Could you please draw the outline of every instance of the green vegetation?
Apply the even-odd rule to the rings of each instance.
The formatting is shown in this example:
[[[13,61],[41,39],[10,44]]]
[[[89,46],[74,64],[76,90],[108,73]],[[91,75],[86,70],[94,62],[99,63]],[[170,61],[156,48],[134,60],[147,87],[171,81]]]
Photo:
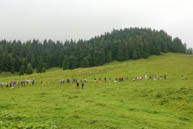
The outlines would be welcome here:
[[[33,69],[35,69],[37,73],[41,73],[46,71],[48,69],[55,67],[59,67],[65,69],[83,68],[86,67],[97,66],[117,60],[118,61],[125,61],[131,59],[136,59],[147,58],[152,55],[159,55],[162,53],[172,52],[179,53],[186,53],[186,44],[183,44],[179,38],[173,38],[162,30],[158,31],[147,28],[127,28],[123,30],[114,30],[110,33],[106,33],[103,35],[94,37],[89,40],[68,41],[62,42],[61,41],[45,40],[42,43],[38,40],[31,40],[24,42],[13,40],[15,41],[10,41],[4,40],[0,41],[0,72],[20,72],[20,75],[26,74],[32,74],[31,65],[29,69],[28,64],[31,64]],[[191,49],[187,49],[187,53],[191,55]]]
[[[63,70],[60,68],[53,68],[44,73],[35,73],[31,75],[17,76],[6,76],[5,73],[0,78],[0,82],[5,82],[11,80],[35,79],[35,83],[34,87],[30,84],[21,88],[0,88],[0,128],[3,129],[72,129],[193,129],[193,56],[191,55],[169,53],[159,56],[152,56],[147,59],[132,60],[123,62],[114,62],[101,66],[89,68],[82,68],[71,70]],[[75,84],[65,84],[61,86],[59,80],[68,78],[87,79],[87,83],[84,89],[77,89]],[[146,75],[167,75],[167,80],[146,80],[132,81],[132,77]],[[129,77],[128,81],[124,80],[123,82],[114,82],[115,77]],[[95,77],[108,78],[107,83],[103,80],[94,82]],[[113,81],[109,81],[110,76],[113,80]],[[39,83],[43,80],[43,84]],[[181,75],[185,76],[182,79]]]

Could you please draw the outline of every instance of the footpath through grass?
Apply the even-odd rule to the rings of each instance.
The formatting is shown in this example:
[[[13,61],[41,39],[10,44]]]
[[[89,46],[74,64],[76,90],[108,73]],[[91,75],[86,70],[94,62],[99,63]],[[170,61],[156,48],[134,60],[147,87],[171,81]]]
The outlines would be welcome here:
[[[193,129],[193,56],[169,53],[161,56],[153,56],[148,59],[134,60],[136,61],[116,62],[97,67],[71,70],[52,69],[42,74],[37,74],[21,76],[8,76],[0,77],[0,82],[4,82],[12,80],[25,80],[35,79],[35,84],[33,88],[30,84],[21,88],[0,88],[0,129],[73,129]],[[77,78],[78,80],[86,78],[87,82],[84,89],[77,89],[75,84],[65,84],[61,86],[59,80]],[[144,80],[132,81],[132,78],[136,76],[144,76],[145,74],[150,75],[167,75],[167,80]],[[114,82],[114,79],[120,77],[128,78],[129,79],[122,82]],[[102,78],[102,80],[95,82],[93,78]],[[103,77],[107,77],[107,82],[104,81]],[[182,81],[181,75],[184,76]],[[112,81],[108,79],[112,77]],[[43,80],[43,84],[39,83]]]

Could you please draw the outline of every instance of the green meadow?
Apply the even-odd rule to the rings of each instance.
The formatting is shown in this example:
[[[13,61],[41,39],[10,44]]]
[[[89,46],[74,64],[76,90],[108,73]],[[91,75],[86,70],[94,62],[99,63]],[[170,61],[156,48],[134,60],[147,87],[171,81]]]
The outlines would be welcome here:
[[[12,80],[28,80],[35,79],[35,84],[33,87],[30,82],[28,85],[18,88],[18,85],[14,88],[0,88],[0,129],[193,129],[193,56],[191,55],[169,53],[158,56],[152,56],[147,59],[131,60],[123,62],[114,62],[101,66],[89,68],[82,68],[71,70],[63,70],[58,68],[54,68],[49,70],[45,73],[20,76],[16,74],[0,73],[0,82],[4,82]],[[71,79],[75,78],[79,80],[86,78],[87,82],[84,88],[76,88],[76,84],[71,83],[69,84],[65,82],[64,85],[60,85],[60,80],[66,80],[67,78]],[[146,75],[150,76],[159,75],[166,75],[167,79],[152,80],[142,80],[132,81],[133,77]],[[125,81],[116,83],[115,78],[123,77]],[[103,81],[106,76],[107,82]],[[93,81],[95,77],[98,81]],[[128,81],[124,78],[128,77]],[[112,81],[108,79],[112,77]],[[43,80],[43,84],[39,83]],[[97,79],[102,78],[102,80]]]

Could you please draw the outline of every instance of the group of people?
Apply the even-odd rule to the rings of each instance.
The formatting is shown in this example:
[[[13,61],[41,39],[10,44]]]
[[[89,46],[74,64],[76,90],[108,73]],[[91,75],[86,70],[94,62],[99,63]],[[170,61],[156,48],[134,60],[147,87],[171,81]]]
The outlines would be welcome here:
[[[15,88],[16,84],[17,84],[18,87],[21,87],[27,85],[31,83],[32,86],[34,86],[35,82],[34,80],[21,80],[17,82],[15,81],[17,80],[13,80],[5,83],[1,83],[0,81],[0,88],[4,86],[8,88]],[[145,75],[143,76],[139,76],[133,77],[132,81],[143,80],[166,80],[166,75],[159,75],[151,76]],[[87,80],[85,79],[81,79],[79,80],[75,78],[71,79],[67,78],[66,80],[60,80],[60,84],[63,85],[64,85],[65,81],[67,83],[73,82],[71,83],[76,84],[76,87],[79,88],[81,86],[83,89],[84,87],[87,82]],[[96,82],[104,80],[106,83],[109,79],[109,81],[120,82],[125,81],[123,80],[128,80],[128,77],[117,77],[113,79],[110,76],[109,78],[105,77],[103,78],[99,77],[98,79],[96,78],[94,78],[94,82]],[[41,81],[40,84],[43,84],[43,81]]]
[[[142,80],[166,80],[166,75],[160,75],[150,76],[146,75],[144,76],[136,76],[132,78],[133,81]],[[119,78],[115,78],[114,81],[115,82],[121,82],[125,80],[127,81],[128,79],[128,77],[123,78],[125,77],[117,77]],[[95,82],[99,81],[104,80],[105,82],[109,79],[106,77],[105,76],[103,80],[101,77],[97,78],[99,79],[95,78],[94,79]],[[109,80],[111,81],[112,79],[110,76]]]
[[[7,82],[5,83],[1,83],[0,81],[0,87],[3,87],[4,85],[8,88],[9,86],[10,88],[13,87],[13,89],[16,85],[16,81],[14,80],[12,81]]]
[[[146,75],[144,76],[139,76],[133,77],[133,81],[142,80],[166,80],[166,75],[158,75],[150,76]]]
[[[13,80],[11,81],[8,82],[8,81],[4,83],[1,83],[0,81],[0,88],[4,86],[7,88],[15,88],[17,84],[18,87],[21,87],[27,85],[31,82],[33,87],[34,83],[34,80],[21,80],[17,82],[15,81],[17,80]]]
[[[77,80],[79,79],[74,79],[76,78],[72,79],[72,83],[76,84],[77,88],[79,88],[81,84],[82,89],[83,89],[87,81],[86,79],[80,79],[80,81]],[[65,81],[66,80],[60,80],[60,84],[63,85],[64,85]],[[66,81],[66,83],[70,83],[71,82],[69,78],[67,78]]]
[[[99,81],[104,80],[106,83],[108,80],[111,81],[113,80],[110,76],[110,78],[104,77],[104,79],[101,78],[101,77],[97,78],[99,79],[95,78],[94,79],[95,82]],[[128,80],[128,77],[123,78],[125,77],[117,77],[115,78],[114,78],[114,82],[121,82],[125,80]]]

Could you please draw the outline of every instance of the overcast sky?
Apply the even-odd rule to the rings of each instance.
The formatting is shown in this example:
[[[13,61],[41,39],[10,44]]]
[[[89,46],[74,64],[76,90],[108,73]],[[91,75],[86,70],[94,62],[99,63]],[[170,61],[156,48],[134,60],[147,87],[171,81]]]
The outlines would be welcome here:
[[[153,28],[158,30],[162,29],[164,30],[173,37],[178,37],[182,39],[182,41],[187,43],[188,47],[193,47],[193,0],[0,0],[0,39],[14,40],[15,39],[24,41],[35,38],[41,40],[50,38],[54,40],[79,39],[79,38],[88,39],[96,35],[102,34],[105,32],[109,32],[115,29],[119,29],[129,27],[148,27]]]

